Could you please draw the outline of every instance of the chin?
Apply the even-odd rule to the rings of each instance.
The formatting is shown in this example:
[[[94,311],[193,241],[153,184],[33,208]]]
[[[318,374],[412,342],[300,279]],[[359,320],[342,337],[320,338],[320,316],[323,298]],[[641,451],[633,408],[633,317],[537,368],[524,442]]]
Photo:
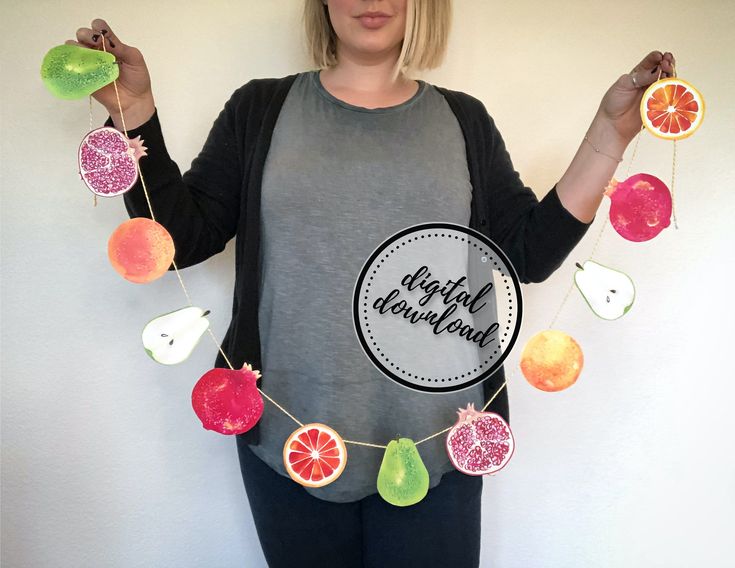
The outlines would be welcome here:
[[[378,38],[362,38],[350,44],[350,49],[355,52],[367,55],[376,55],[389,52],[397,47],[400,47],[400,43],[396,44],[386,41],[382,41]]]

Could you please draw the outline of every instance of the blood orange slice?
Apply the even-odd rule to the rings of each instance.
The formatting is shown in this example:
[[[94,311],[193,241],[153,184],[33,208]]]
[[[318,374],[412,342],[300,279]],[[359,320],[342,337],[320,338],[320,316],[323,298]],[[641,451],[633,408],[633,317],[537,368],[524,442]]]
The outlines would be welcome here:
[[[334,481],[340,476],[346,464],[347,456],[345,444],[337,432],[322,423],[312,423],[303,426],[293,432],[284,445],[283,456],[285,468],[293,480],[302,485],[312,487],[321,487]]]
[[[682,139],[691,135],[700,125],[703,119],[705,107],[701,94],[689,83],[677,78],[669,78],[655,82],[649,86],[642,97],[640,110],[643,123],[649,131],[658,137],[670,140]]]

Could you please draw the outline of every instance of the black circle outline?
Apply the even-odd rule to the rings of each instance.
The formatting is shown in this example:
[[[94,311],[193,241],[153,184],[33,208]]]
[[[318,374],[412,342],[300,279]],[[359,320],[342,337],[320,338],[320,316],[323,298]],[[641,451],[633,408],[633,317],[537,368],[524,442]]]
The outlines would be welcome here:
[[[463,225],[444,222],[429,222],[414,225],[401,230],[391,236],[378,246],[363,264],[353,289],[353,327],[363,350],[372,363],[380,370],[383,375],[407,388],[424,392],[455,392],[469,388],[490,377],[501,367],[510,353],[519,335],[522,322],[523,302],[520,282],[515,268],[507,256],[495,242],[480,232]],[[381,253],[393,243],[411,233],[432,229],[448,229],[460,231],[483,242],[494,251],[497,256],[504,262],[512,279],[518,302],[518,311],[515,328],[505,350],[494,364],[473,380],[459,385],[436,388],[428,388],[404,380],[390,371],[372,352],[359,324],[359,313],[360,293],[364,279],[373,263]]]

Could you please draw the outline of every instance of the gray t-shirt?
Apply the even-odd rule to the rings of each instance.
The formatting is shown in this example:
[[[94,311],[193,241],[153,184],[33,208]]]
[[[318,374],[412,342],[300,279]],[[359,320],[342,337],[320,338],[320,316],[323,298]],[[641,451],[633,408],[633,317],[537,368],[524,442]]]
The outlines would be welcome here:
[[[413,98],[392,107],[369,109],[340,101],[322,87],[317,69],[299,74],[289,92],[276,123],[262,181],[261,224],[261,258],[262,274],[259,315],[264,391],[303,423],[321,422],[336,430],[345,439],[385,445],[397,435],[418,441],[455,423],[458,409],[473,401],[478,410],[484,405],[482,383],[452,394],[413,391],[392,381],[375,368],[361,348],[352,323],[352,292],[362,265],[379,244],[399,230],[419,223],[443,221],[468,226],[472,188],[468,173],[465,144],[459,124],[442,94],[423,80]],[[347,444],[347,465],[339,478],[324,487],[304,489],[316,497],[333,502],[352,502],[374,494],[384,449]],[[250,448],[277,473],[289,477],[283,465],[283,444],[298,425],[266,399],[260,427],[260,444]],[[436,487],[443,473],[454,470],[445,450],[445,433],[417,446],[430,475],[430,487]]]

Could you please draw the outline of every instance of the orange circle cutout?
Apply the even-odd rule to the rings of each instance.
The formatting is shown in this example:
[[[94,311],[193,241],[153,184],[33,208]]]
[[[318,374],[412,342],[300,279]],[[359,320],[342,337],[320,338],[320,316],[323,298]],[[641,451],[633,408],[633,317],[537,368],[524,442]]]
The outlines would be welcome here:
[[[670,140],[679,140],[692,135],[701,124],[704,115],[705,105],[701,94],[690,83],[675,77],[659,80],[649,86],[642,97],[640,110],[643,123],[650,132],[660,138]]]
[[[108,241],[108,257],[114,269],[124,278],[135,283],[148,283],[162,276],[169,268],[173,261],[175,252],[173,239],[165,228],[156,222],[144,217],[139,217],[128,220],[117,227]]]
[[[575,383],[581,372],[583,365],[583,353],[578,343],[570,336],[562,331],[554,330],[545,330],[534,335],[526,344],[521,355],[520,365],[522,373],[531,385],[543,391],[552,392],[563,390]]]
[[[284,444],[283,455],[284,464],[287,472],[293,480],[302,485],[312,487],[319,487],[329,484],[338,478],[344,469],[347,458],[346,447],[341,437],[335,430],[321,423],[311,423],[299,428],[292,433]]]

